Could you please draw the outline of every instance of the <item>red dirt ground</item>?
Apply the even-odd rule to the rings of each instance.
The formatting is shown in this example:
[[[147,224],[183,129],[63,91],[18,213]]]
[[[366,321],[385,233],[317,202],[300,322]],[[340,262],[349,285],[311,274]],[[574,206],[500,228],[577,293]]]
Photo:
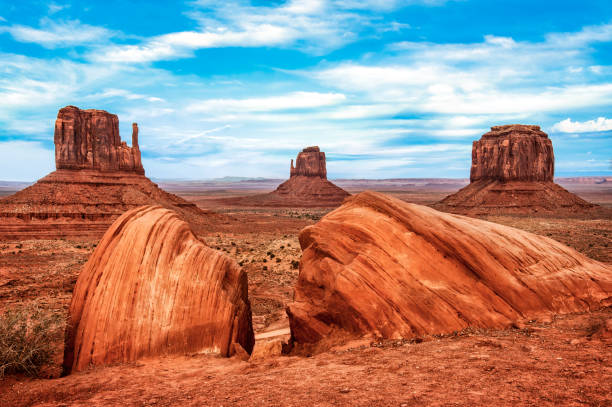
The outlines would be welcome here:
[[[33,379],[22,377],[9,377],[0,382],[0,406],[50,405],[226,405],[353,405],[378,406],[397,405],[612,405],[612,343],[589,337],[612,317],[612,308],[594,312],[560,317],[551,323],[535,322],[524,327],[503,331],[464,332],[445,338],[428,338],[422,343],[387,342],[382,344],[363,341],[350,350],[337,348],[307,358],[305,349],[292,356],[270,356],[251,362],[203,355],[164,358],[88,371],[60,379]],[[245,191],[190,191],[180,195],[206,209],[214,209],[227,215],[202,237],[209,246],[226,252],[240,262],[249,276],[249,291],[256,334],[285,329],[288,325],[284,309],[291,299],[298,271],[294,266],[301,256],[297,235],[302,228],[317,221],[329,209],[236,208],[215,206],[216,199],[239,195]],[[63,240],[0,242],[0,310],[19,302],[37,302],[58,312],[66,312],[78,274],[96,243]],[[612,262],[612,216],[595,219],[505,216],[488,219],[552,237],[600,261]],[[438,188],[392,189],[386,191],[405,200],[425,204],[439,200],[447,192]],[[579,195],[608,207],[612,206],[612,192],[609,187],[580,186]],[[59,372],[52,368],[45,372],[53,376]]]

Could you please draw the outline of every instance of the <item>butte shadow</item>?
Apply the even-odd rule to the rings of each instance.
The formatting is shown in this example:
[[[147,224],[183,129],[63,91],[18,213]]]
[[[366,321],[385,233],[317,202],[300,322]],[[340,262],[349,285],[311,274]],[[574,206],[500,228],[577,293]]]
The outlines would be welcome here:
[[[158,206],[144,206],[129,211],[116,220],[107,231],[79,275],[69,310],[70,317],[66,334],[64,373],[83,370],[91,366],[132,361],[145,357],[154,357],[169,354],[202,353],[215,353],[225,356],[250,353],[254,344],[247,276],[229,256],[208,247],[195,236],[187,224],[174,212]]]
[[[118,117],[103,110],[82,110],[74,106],[66,106],[59,111],[55,125],[54,135],[56,170],[27,188],[0,200],[0,239],[56,238],[60,237],[83,238],[99,238],[113,221],[126,211],[139,206],[155,204],[174,210],[190,223],[196,232],[203,230],[214,219],[222,215],[202,211],[194,204],[161,189],[146,176],[141,161],[137,124],[133,123],[132,144],[131,148],[120,138]]]
[[[267,207],[337,207],[351,194],[327,180],[326,161],[325,153],[320,151],[318,146],[304,148],[298,155],[295,164],[291,159],[290,178],[278,186],[275,191],[265,194],[229,199],[225,200],[228,204],[242,206]]]
[[[440,212],[428,207],[408,203],[379,193],[364,192],[347,199],[344,204],[301,232],[299,238],[303,252],[294,300],[287,308],[293,342],[299,344],[333,343],[347,337],[410,338],[428,334],[444,334],[468,328],[506,328],[519,321],[533,319],[549,319],[552,314],[599,309],[612,304],[612,269],[607,265],[593,260],[551,239],[486,221]]]
[[[449,212],[468,215],[554,213],[566,214],[577,213],[588,213],[601,208],[582,199],[563,188],[554,182],[554,156],[552,142],[539,126],[514,124],[493,127],[477,141],[473,141],[470,184],[432,206],[437,209]]]

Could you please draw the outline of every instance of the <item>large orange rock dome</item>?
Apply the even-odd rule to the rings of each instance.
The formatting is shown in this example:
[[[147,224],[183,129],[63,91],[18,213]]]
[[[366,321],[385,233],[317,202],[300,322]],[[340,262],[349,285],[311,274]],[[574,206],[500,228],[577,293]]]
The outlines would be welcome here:
[[[67,332],[64,365],[65,372],[84,370],[89,366],[136,360],[142,357],[191,352],[211,352],[227,356],[233,354],[239,345],[250,354],[254,343],[250,306],[247,289],[247,276],[231,258],[206,246],[193,234],[188,225],[173,212],[162,207],[144,206],[127,212],[111,225],[79,276],[71,301],[69,328]]]
[[[392,338],[408,338],[420,335],[447,333],[470,327],[504,328],[519,320],[547,317],[551,314],[593,309],[612,304],[612,268],[590,259],[554,240],[512,228],[476,219],[439,212],[428,207],[407,203],[379,193],[363,192],[346,200],[344,204],[321,219],[318,223],[303,230],[299,237],[303,252],[294,301],[287,309],[293,338],[297,343],[312,343],[335,334]]]

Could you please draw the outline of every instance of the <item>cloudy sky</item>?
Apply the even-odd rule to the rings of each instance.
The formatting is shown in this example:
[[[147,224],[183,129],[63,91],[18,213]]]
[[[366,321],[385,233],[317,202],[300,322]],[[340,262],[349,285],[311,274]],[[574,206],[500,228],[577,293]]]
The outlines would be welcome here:
[[[53,169],[53,127],[58,108],[68,105],[106,110],[119,115],[122,137],[129,142],[133,120],[139,123],[142,156],[147,174],[155,178],[200,179],[230,176],[287,178],[289,161],[304,146],[319,145],[327,153],[329,178],[468,177],[472,142],[494,125],[513,123],[538,124],[553,138],[557,176],[612,175],[612,3],[608,0],[502,1],[480,0],[382,0],[196,1],[126,0],[32,1],[0,1],[0,180],[35,180]]]

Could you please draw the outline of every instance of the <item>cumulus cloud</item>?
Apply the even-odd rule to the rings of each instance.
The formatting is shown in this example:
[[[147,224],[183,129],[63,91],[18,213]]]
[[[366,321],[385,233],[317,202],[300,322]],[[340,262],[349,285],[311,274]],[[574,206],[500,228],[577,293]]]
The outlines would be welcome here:
[[[564,133],[574,133],[597,132],[607,131],[612,130],[612,119],[608,119],[604,117],[600,117],[595,120],[590,120],[582,122],[578,121],[573,121],[569,118],[556,123],[552,126],[551,130]]]

